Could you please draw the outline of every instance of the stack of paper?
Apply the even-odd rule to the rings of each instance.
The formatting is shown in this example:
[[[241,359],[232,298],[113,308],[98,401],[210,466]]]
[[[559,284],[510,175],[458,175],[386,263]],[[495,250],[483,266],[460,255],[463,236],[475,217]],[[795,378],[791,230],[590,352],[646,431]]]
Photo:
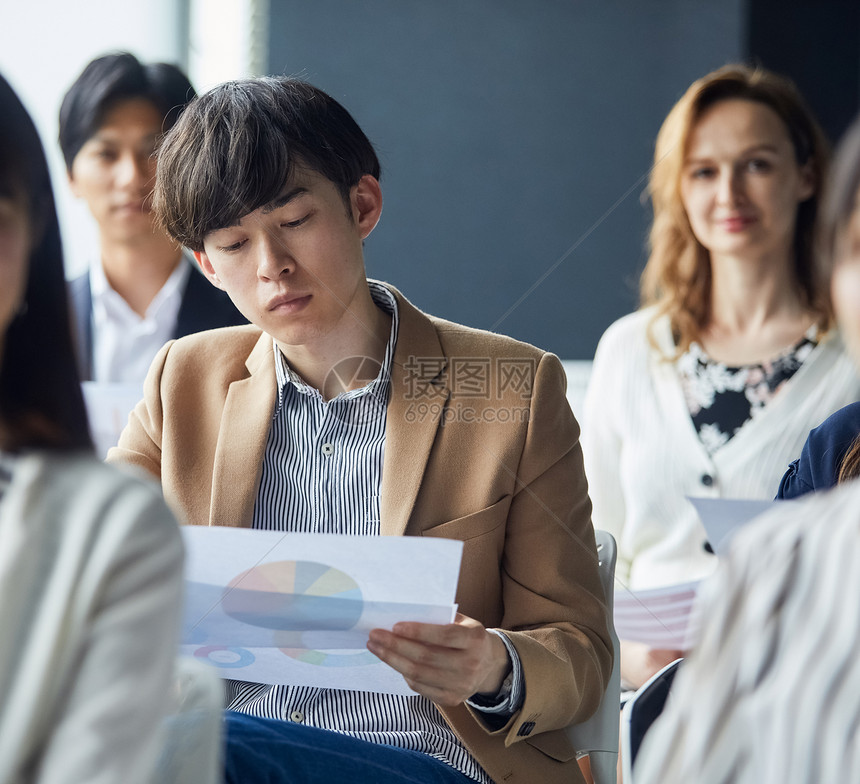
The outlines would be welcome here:
[[[654,648],[670,650],[688,650],[696,636],[693,609],[699,582],[689,582],[664,587],[633,591],[619,586],[615,593],[614,621],[619,638],[647,644]],[[717,555],[725,555],[730,540],[736,531],[773,506],[775,501],[711,498],[689,498],[697,510],[712,548]]]
[[[645,643],[653,648],[671,650],[687,650],[690,644],[689,633],[689,621],[699,582],[691,582],[660,588],[632,591],[622,588],[616,588],[615,596],[614,617],[617,635],[621,639]]]

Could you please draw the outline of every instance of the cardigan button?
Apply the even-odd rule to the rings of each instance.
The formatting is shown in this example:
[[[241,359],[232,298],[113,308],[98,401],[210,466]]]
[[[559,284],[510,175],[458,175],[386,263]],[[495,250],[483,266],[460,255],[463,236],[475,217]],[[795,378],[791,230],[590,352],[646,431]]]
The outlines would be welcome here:
[[[709,474],[703,474],[700,479],[703,486],[710,487],[714,484],[714,477]]]

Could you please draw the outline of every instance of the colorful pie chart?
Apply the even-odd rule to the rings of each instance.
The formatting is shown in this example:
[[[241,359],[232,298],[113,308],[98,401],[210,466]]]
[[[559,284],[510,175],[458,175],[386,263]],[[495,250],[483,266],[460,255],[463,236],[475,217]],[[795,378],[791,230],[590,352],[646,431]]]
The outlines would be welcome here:
[[[317,632],[350,630],[358,623],[364,608],[361,589],[350,575],[329,565],[311,561],[278,561],[259,565],[236,576],[229,584],[222,601],[223,612],[241,622],[274,630],[279,649],[290,658],[309,664],[332,667],[352,666],[378,663],[378,659],[368,651],[318,650],[308,644]]]

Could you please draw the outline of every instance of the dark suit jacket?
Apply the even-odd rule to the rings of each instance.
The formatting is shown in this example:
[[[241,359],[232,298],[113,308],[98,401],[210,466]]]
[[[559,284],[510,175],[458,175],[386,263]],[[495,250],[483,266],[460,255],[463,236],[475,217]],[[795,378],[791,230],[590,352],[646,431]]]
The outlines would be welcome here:
[[[200,272],[194,262],[184,256],[182,263],[190,263],[193,268],[186,282],[178,315],[171,337],[175,339],[197,332],[220,327],[246,324],[247,320],[240,314],[226,294],[209,283]],[[92,302],[89,271],[68,282],[70,305],[72,313],[74,339],[81,381],[93,380]]]

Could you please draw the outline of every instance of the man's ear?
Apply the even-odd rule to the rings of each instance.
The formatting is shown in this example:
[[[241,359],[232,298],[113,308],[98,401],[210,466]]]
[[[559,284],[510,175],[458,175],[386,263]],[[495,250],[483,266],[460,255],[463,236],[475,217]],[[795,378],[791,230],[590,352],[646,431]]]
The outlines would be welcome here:
[[[377,179],[371,175],[365,174],[351,190],[350,195],[353,218],[360,231],[360,235],[362,240],[369,236],[379,221],[383,207],[381,188]]]
[[[204,251],[193,251],[193,255],[205,277],[215,286],[220,289],[225,290],[209,259]]]

